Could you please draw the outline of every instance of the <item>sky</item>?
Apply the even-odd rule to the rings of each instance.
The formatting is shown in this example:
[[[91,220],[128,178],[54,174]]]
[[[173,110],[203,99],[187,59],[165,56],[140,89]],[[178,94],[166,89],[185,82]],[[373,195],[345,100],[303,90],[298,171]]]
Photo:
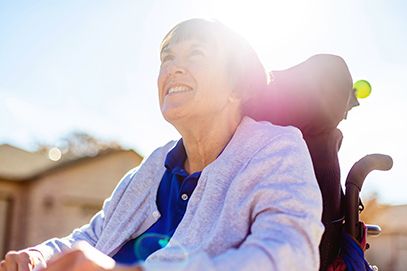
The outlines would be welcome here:
[[[347,118],[338,126],[345,136],[339,154],[343,183],[353,163],[369,153],[381,153],[391,155],[395,164],[389,172],[375,171],[369,174],[363,187],[362,200],[375,196],[384,204],[407,204],[407,158],[405,154],[407,143],[404,136],[407,131],[407,34],[407,2],[392,0],[348,0],[270,1],[208,0],[201,1],[185,0],[136,0],[132,1],[60,0],[36,1],[0,0],[0,144],[8,144],[33,152],[38,142],[57,146],[60,139],[75,131],[84,132],[99,139],[115,141],[127,148],[133,149],[144,156],[169,141],[180,137],[176,130],[162,118],[159,108],[156,81],[160,64],[158,50],[162,38],[177,23],[190,18],[199,17],[219,20],[246,38],[254,48],[268,71],[285,69],[300,63],[315,54],[326,53],[339,55],[346,61],[354,81],[365,79],[372,84],[372,95],[360,101],[360,106],[351,110]]]

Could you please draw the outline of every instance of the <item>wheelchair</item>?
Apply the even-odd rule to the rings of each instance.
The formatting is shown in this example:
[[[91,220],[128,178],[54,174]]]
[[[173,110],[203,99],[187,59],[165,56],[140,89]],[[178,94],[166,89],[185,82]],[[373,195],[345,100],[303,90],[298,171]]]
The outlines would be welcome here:
[[[350,109],[358,104],[353,87],[353,81],[345,61],[339,56],[322,54],[313,56],[302,63],[286,70],[270,72],[271,81],[267,89],[257,95],[258,99],[253,102],[253,110],[251,117],[259,121],[268,121],[274,124],[285,126],[294,126],[300,129],[307,144],[313,163],[316,176],[323,197],[323,208],[322,221],[325,227],[325,231],[320,244],[320,270],[345,270],[338,267],[338,261],[346,264],[348,270],[372,270],[364,258],[366,234],[373,235],[378,235],[381,231],[379,226],[365,226],[359,219],[359,213],[363,208],[359,195],[364,179],[371,170],[389,170],[392,166],[392,158],[386,155],[376,154],[365,156],[353,166],[347,178],[345,185],[345,194],[342,188],[338,155],[343,136],[337,126],[346,116]],[[353,246],[349,247],[346,241],[352,242]],[[359,262],[353,259],[359,257]]]

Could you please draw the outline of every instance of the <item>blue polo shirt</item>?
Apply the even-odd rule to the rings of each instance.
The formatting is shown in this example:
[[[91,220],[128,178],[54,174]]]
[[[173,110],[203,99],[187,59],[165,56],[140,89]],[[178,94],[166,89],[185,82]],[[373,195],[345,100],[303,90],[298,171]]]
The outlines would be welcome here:
[[[165,246],[174,233],[185,213],[189,199],[197,184],[201,172],[196,172],[190,175],[184,170],[184,164],[186,157],[186,153],[183,145],[183,141],[181,138],[175,146],[167,155],[165,162],[166,171],[161,181],[157,194],[157,207],[161,214],[160,219],[145,232],[140,236],[126,243],[112,258],[117,262],[123,264],[133,264],[138,261],[145,260],[151,254],[157,250]]]

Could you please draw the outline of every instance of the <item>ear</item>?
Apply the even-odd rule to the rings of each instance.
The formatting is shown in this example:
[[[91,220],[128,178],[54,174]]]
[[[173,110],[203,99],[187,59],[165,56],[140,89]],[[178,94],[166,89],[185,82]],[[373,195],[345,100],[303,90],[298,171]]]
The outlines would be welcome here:
[[[239,94],[235,91],[232,91],[229,96],[229,102],[234,103],[239,103],[241,102],[241,98]]]

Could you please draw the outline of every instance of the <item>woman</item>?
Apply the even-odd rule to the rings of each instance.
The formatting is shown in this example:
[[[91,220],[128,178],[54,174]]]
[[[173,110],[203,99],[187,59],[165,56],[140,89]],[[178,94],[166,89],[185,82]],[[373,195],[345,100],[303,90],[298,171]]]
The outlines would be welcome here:
[[[267,74],[254,51],[246,41],[219,22],[193,19],[181,23],[174,27],[164,39],[160,47],[161,65],[158,82],[160,108],[165,119],[173,125],[183,137],[177,142],[171,142],[155,151],[138,167],[126,175],[91,223],[73,232],[70,236],[60,239],[53,239],[28,250],[9,253],[0,270],[30,270],[16,268],[17,258],[25,257],[25,267],[47,261],[48,267],[44,270],[144,270],[318,270],[319,263],[318,246],[323,230],[321,219],[322,208],[321,197],[306,146],[298,129],[256,122],[247,116],[268,81]],[[50,257],[70,247],[78,240],[87,241],[92,247],[80,247],[63,253],[55,259]],[[93,247],[102,252],[100,256],[88,256],[90,251],[96,251]],[[155,240],[152,236],[167,236]],[[132,264],[127,267],[119,264]]]

